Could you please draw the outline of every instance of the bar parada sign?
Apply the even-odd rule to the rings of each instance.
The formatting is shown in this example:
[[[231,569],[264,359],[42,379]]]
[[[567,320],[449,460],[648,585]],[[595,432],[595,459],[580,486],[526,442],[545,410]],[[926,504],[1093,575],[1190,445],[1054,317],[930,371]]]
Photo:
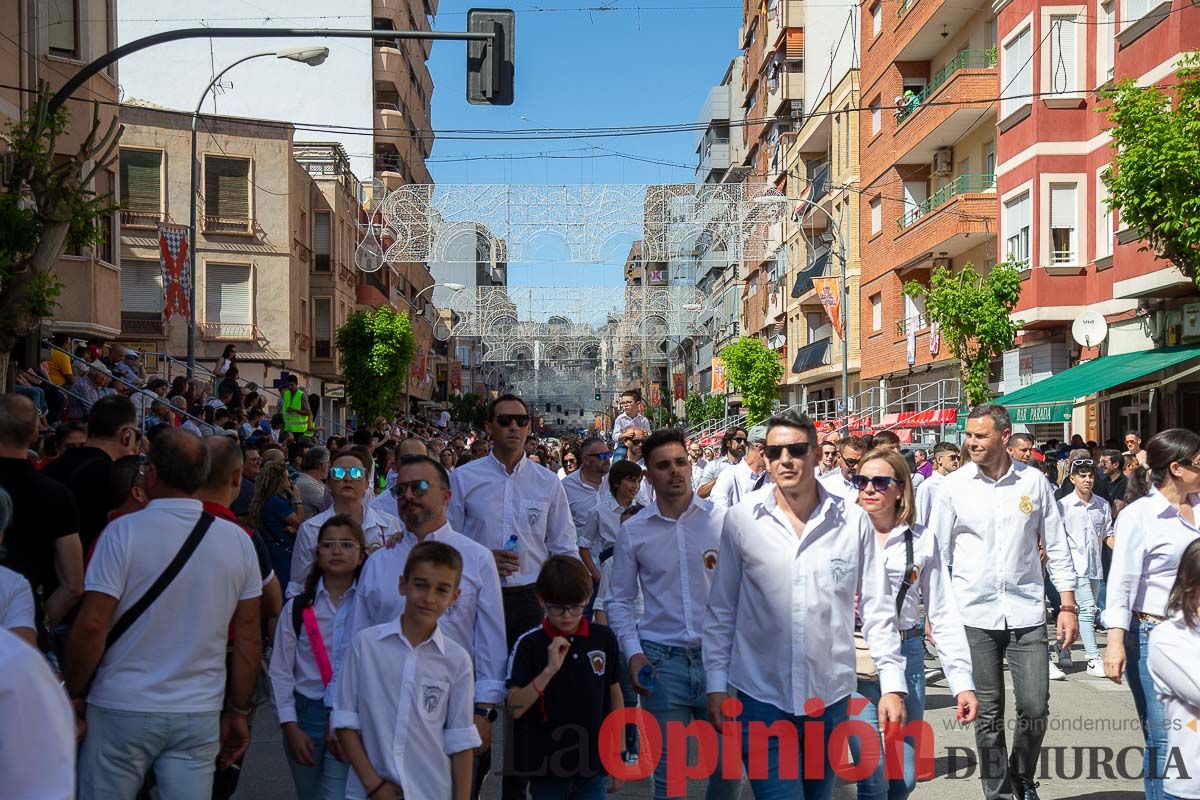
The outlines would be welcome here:
[[[1013,422],[1019,424],[1037,424],[1071,422],[1073,412],[1073,403],[1069,402],[1044,404],[1008,406],[1008,410]]]

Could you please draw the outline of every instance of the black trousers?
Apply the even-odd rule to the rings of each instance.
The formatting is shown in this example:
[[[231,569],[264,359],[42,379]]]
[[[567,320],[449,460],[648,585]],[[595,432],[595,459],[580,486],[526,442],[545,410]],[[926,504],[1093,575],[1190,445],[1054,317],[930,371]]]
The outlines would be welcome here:
[[[544,613],[537,599],[534,587],[532,584],[524,586],[502,588],[507,643],[510,654],[518,638],[531,629],[541,624]],[[527,800],[528,779],[504,774],[502,778],[502,800]],[[507,758],[508,748],[512,748],[512,742],[507,739],[504,743]]]

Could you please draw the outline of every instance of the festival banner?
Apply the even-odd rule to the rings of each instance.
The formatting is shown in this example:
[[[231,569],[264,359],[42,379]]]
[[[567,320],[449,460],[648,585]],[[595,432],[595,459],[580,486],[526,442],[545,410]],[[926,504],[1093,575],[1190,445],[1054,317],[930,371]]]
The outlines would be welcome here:
[[[419,383],[424,381],[426,375],[427,365],[427,360],[426,347],[422,344],[417,344],[413,362],[411,369],[411,376]]]
[[[711,384],[711,392],[719,394],[724,394],[728,392],[725,366],[720,358],[713,358],[711,362],[712,379]]]
[[[838,337],[843,338],[843,329],[841,307],[841,296],[838,279],[827,277],[812,278],[814,287]]]
[[[674,400],[682,400],[686,398],[686,379],[684,373],[678,372],[672,374],[673,394]]]
[[[170,320],[172,316],[179,315],[185,320],[190,319],[191,314],[189,301],[191,280],[189,230],[187,226],[159,223],[158,229],[163,295],[163,317],[164,323]]]
[[[650,386],[650,405],[653,407],[658,407],[661,403],[662,398],[659,383],[652,383]]]
[[[940,345],[941,337],[939,324],[932,320],[930,323],[929,343],[930,353],[933,356],[937,356],[940,351]]]
[[[906,361],[908,366],[912,367],[916,361],[916,319],[912,318],[906,321]]]
[[[449,372],[449,380],[450,388],[451,392],[462,393],[462,364],[458,360],[450,363]]]

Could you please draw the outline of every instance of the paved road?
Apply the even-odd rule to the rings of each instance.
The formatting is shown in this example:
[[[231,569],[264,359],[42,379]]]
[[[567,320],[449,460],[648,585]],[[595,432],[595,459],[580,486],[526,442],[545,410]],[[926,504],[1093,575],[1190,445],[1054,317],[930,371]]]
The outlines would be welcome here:
[[[1136,776],[1140,767],[1141,734],[1137,729],[1133,701],[1127,687],[1087,676],[1083,671],[1081,648],[1075,647],[1076,667],[1066,682],[1051,682],[1051,721],[1045,744],[1049,757],[1043,759],[1040,793],[1043,800],[1135,800],[1144,796],[1140,779],[1124,777],[1117,767],[1117,755],[1124,755],[1125,776]],[[956,728],[952,701],[943,678],[929,687],[927,719],[935,730],[937,778],[920,786],[913,797],[931,800],[956,800],[982,797],[977,776],[965,777],[965,770],[974,766],[972,730]],[[284,758],[280,733],[269,712],[259,719],[237,797],[249,800],[280,800],[296,797]],[[1104,761],[1100,747],[1110,748],[1113,779],[1108,779],[1102,766],[1095,770],[1098,777],[1090,776],[1092,760]],[[648,782],[627,786],[616,798],[650,798]],[[499,800],[499,780],[489,780],[483,795],[486,800]],[[853,786],[840,786],[834,796],[839,800],[851,800],[854,796]],[[956,758],[957,776],[946,775],[952,754]],[[688,798],[703,798],[702,786],[692,786]],[[743,800],[752,798],[748,786],[742,793]]]

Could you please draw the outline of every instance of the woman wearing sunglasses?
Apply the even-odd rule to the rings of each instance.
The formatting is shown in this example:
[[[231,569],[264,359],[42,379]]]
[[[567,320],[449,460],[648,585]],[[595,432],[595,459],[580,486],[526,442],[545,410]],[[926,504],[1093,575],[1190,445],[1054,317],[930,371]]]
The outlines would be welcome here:
[[[304,521],[297,532],[296,543],[292,556],[291,573],[287,596],[295,596],[303,590],[303,579],[308,573],[311,567],[319,530],[326,520],[338,514],[345,514],[362,527],[368,554],[382,546],[401,530],[397,517],[363,503],[368,491],[368,458],[352,449],[336,452],[331,459],[327,482],[334,504],[323,512]]]
[[[860,460],[857,473],[850,477],[860,506],[868,513],[884,558],[885,568],[897,608],[897,625],[902,637],[901,649],[906,661],[907,694],[905,700],[908,725],[923,719],[925,700],[924,631],[919,605],[923,597],[940,658],[957,705],[957,719],[961,722],[974,721],[978,707],[967,640],[946,569],[932,533],[915,522],[915,505],[911,479],[903,456],[892,450],[873,450]],[[858,797],[903,800],[914,790],[917,778],[916,741],[907,737],[903,742],[903,776],[885,776],[884,758],[880,758],[875,772],[858,783]],[[866,678],[861,670],[854,697],[866,699],[866,704],[854,718],[878,727],[877,704],[881,695],[878,677]],[[860,741],[851,739],[851,751],[856,764],[862,756]],[[931,762],[921,770],[931,771]]]

